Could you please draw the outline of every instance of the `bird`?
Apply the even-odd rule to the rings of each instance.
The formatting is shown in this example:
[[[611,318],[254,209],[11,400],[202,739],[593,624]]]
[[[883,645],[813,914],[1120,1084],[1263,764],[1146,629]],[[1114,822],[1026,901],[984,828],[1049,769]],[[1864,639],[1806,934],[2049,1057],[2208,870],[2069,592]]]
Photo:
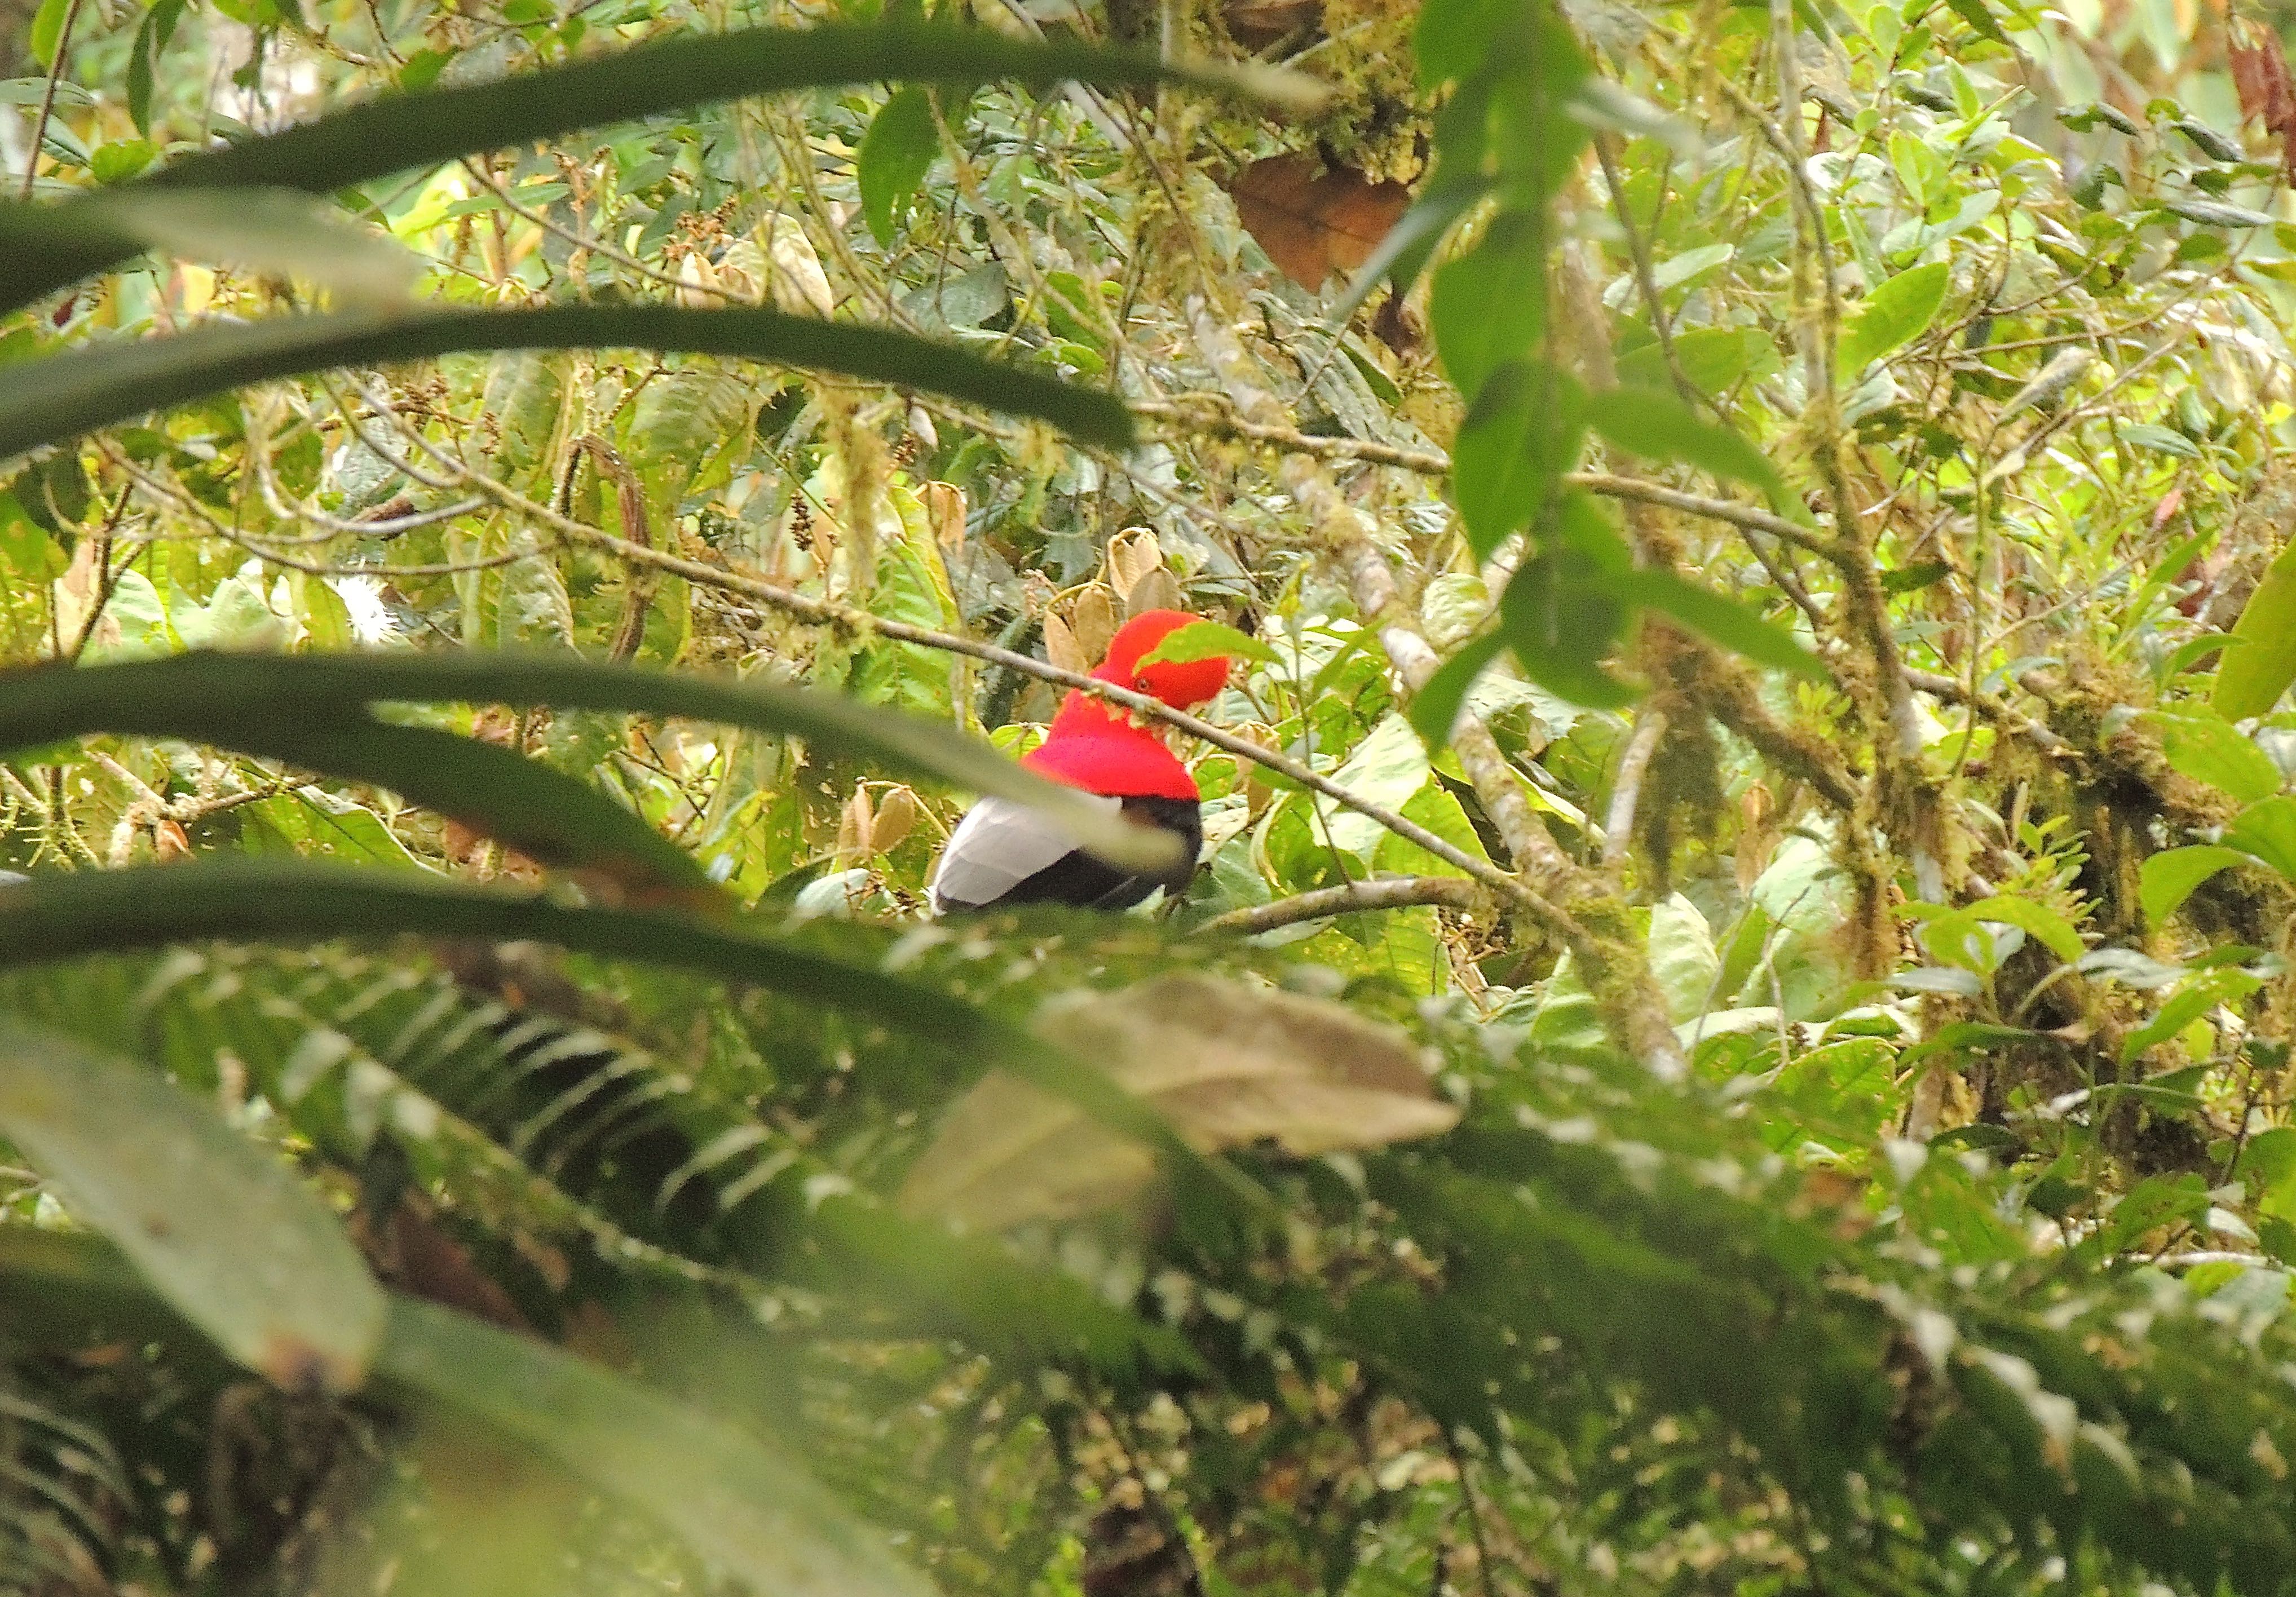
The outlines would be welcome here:
[[[993,796],[978,802],[960,821],[937,861],[927,891],[935,914],[1048,902],[1110,911],[1130,908],[1161,887],[1173,895],[1184,891],[1193,875],[1202,841],[1201,792],[1193,775],[1159,739],[1121,708],[1078,690],[1069,692],[1042,742],[1020,761],[1024,768],[1094,795],[1128,820],[1169,831],[1185,845],[1181,858],[1163,875],[1135,875],[1087,854],[1062,829],[1030,807]],[[1199,618],[1183,611],[1154,609],[1133,617],[1116,634],[1093,678],[1148,693],[1176,708],[1191,709],[1214,698],[1227,679],[1229,658],[1139,663],[1176,630]]]

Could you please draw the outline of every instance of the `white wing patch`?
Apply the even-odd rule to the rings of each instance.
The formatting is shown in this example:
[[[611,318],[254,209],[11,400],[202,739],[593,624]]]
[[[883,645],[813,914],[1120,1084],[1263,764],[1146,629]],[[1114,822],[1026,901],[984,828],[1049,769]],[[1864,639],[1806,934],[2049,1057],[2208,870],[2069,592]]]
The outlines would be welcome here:
[[[963,818],[937,862],[927,893],[933,911],[977,906],[995,901],[1023,880],[1060,860],[1078,847],[1070,836],[1032,808],[997,797],[981,798]],[[1121,809],[1120,798],[1098,795],[1080,795],[1115,812]]]

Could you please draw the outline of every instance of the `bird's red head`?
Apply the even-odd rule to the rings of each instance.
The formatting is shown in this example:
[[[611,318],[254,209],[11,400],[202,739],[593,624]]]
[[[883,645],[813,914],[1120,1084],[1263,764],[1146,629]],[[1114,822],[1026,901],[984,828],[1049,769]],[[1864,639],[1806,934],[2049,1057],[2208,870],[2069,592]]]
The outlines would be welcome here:
[[[1112,637],[1104,661],[1091,673],[1096,678],[1151,694],[1176,708],[1190,709],[1216,697],[1226,681],[1232,661],[1223,655],[1186,662],[1160,661],[1143,667],[1138,663],[1177,629],[1201,618],[1183,611],[1154,609],[1130,618]]]

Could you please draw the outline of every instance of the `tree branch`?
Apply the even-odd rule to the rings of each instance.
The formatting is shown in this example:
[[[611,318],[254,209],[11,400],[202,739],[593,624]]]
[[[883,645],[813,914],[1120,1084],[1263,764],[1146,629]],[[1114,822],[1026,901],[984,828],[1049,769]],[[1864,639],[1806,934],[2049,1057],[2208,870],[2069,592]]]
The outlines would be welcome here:
[[[1471,910],[1488,907],[1489,895],[1475,882],[1447,877],[1389,877],[1314,890],[1261,905],[1231,911],[1203,922],[1200,930],[1254,935],[1315,920],[1356,912],[1430,905]]]

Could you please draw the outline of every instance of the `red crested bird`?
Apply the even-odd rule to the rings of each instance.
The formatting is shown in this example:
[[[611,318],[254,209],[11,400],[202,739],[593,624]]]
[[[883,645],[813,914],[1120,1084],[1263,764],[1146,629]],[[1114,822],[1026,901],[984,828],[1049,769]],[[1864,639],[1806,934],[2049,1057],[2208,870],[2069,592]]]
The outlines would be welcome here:
[[[1166,829],[1185,846],[1180,862],[1160,877],[1129,874],[1082,850],[1065,831],[1029,807],[993,796],[978,803],[961,820],[937,863],[928,892],[935,913],[1049,902],[1117,911],[1141,903],[1160,885],[1174,895],[1185,889],[1193,874],[1202,839],[1200,790],[1192,774],[1151,731],[1133,722],[1120,708],[1073,689],[1066,697],[1044,741],[1020,763],[1044,776],[1095,795],[1131,821]],[[1177,629],[1198,618],[1180,611],[1159,609],[1135,617],[1118,631],[1093,677],[1151,694],[1175,708],[1190,709],[1215,697],[1226,678],[1230,663],[1225,656],[1185,662],[1138,663]]]

